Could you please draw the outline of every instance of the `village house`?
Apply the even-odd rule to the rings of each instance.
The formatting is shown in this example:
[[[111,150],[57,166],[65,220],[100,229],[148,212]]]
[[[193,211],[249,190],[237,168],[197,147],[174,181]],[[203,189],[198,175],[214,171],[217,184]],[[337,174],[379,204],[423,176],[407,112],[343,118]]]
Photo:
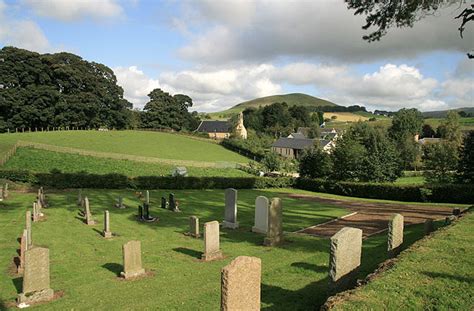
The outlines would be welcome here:
[[[232,131],[232,126],[231,122],[227,121],[207,120],[203,121],[201,121],[201,122],[196,130],[197,132],[202,133],[206,133],[208,134],[210,138],[216,139],[220,139],[229,138]]]
[[[301,155],[304,150],[312,147],[318,144],[324,151],[329,152],[334,146],[334,142],[329,140],[316,139],[300,138],[282,137],[275,141],[272,145],[272,151],[284,157],[292,159],[298,159]]]

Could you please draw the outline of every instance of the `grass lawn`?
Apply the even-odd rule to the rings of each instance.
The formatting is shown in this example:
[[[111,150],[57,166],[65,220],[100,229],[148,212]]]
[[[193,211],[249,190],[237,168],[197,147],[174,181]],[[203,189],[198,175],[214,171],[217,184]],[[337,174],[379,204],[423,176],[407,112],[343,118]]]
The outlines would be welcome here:
[[[358,290],[345,301],[336,306],[335,310],[474,310],[474,239],[471,231],[474,226],[474,214],[470,213],[459,222],[448,228],[443,229],[435,233],[431,238],[421,241],[411,250],[401,255],[400,260],[394,268],[383,273],[375,280],[364,287]]]
[[[400,184],[404,185],[413,184],[424,184],[425,182],[425,178],[422,176],[412,176],[408,177],[402,177],[398,178],[395,182],[395,184]]]
[[[158,132],[138,131],[106,131],[102,132],[98,131],[59,131],[54,132],[40,132],[26,133],[0,134],[0,144],[5,143],[11,143],[20,140],[93,151],[113,153],[167,159],[211,162],[228,161],[226,162],[248,163],[249,159],[232,152],[217,144],[196,139],[182,135],[176,134]]]
[[[150,163],[127,160],[119,160],[65,153],[55,152],[31,148],[18,148],[16,153],[3,167],[6,169],[25,169],[36,172],[48,172],[54,169],[58,169],[64,172],[77,172],[84,171],[97,174],[117,173],[129,176],[133,176],[170,175],[170,173],[177,166],[163,163]],[[245,172],[232,168],[204,168],[200,167],[186,166],[189,176],[208,176],[231,177],[239,177],[252,176]]]
[[[348,210],[328,205],[288,198],[283,193],[291,190],[261,190],[240,190],[238,196],[240,229],[221,231],[221,249],[227,257],[223,260],[206,263],[198,261],[203,249],[203,241],[182,235],[188,230],[188,216],[195,215],[200,216],[201,226],[205,221],[217,220],[222,221],[224,214],[224,190],[183,190],[174,192],[183,212],[174,213],[158,208],[161,195],[169,194],[162,191],[151,191],[151,215],[160,216],[160,222],[152,224],[138,223],[135,219],[137,200],[131,191],[83,190],[90,200],[92,213],[99,223],[93,227],[86,226],[78,216],[77,191],[45,191],[51,207],[45,210],[46,221],[33,223],[33,244],[50,248],[51,270],[51,285],[53,289],[64,292],[64,296],[58,300],[48,304],[37,306],[39,310],[108,309],[217,310],[220,303],[220,269],[240,254],[262,258],[262,310],[302,310],[315,309],[325,301],[328,278],[329,240],[296,234],[286,234],[286,244],[279,247],[270,248],[262,246],[263,236],[249,232],[253,223],[254,201],[257,195],[265,195],[269,198],[279,196],[283,198],[284,214],[284,231],[290,232],[346,214]],[[9,200],[0,204],[0,309],[7,308],[21,289],[21,278],[8,272],[19,245],[17,240],[24,227],[24,215],[34,198],[34,193],[13,193]],[[122,269],[121,245],[132,239],[141,240],[144,268],[154,270],[155,276],[131,282],[119,281],[116,276]],[[386,233],[364,240],[360,278],[375,269],[378,263],[386,259]],[[109,241],[101,238],[103,212],[106,208],[111,212],[111,230],[118,235]],[[405,229],[405,245],[409,245],[422,235],[422,226],[412,226]],[[125,196],[124,203],[130,207],[121,211],[112,207],[117,195]]]

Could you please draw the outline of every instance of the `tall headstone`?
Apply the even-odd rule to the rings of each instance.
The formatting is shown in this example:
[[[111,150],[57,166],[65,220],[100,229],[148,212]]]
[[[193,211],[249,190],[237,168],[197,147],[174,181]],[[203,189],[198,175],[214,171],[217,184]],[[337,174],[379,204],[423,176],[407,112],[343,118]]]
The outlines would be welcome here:
[[[28,304],[52,300],[54,293],[50,286],[49,248],[34,247],[26,251],[25,256],[25,267],[23,277],[23,287],[22,292],[18,297],[17,301],[19,304],[23,303]]]
[[[229,188],[225,190],[225,218],[222,224],[224,228],[228,228],[235,229],[239,227],[239,224],[237,220],[237,190],[232,188]]]
[[[190,228],[189,235],[197,238],[200,237],[199,224],[199,218],[195,216],[192,216],[189,218],[190,222]]]
[[[19,274],[23,273],[25,264],[25,253],[27,249],[28,245],[28,233],[26,229],[24,229],[22,235],[20,239],[20,249],[19,264],[17,268],[17,273]]]
[[[132,240],[124,244],[122,249],[123,253],[124,271],[120,274],[126,279],[137,277],[145,274],[145,270],[142,266],[141,251],[141,242],[136,240]]]
[[[7,183],[6,182],[3,186],[3,190],[2,195],[3,199],[7,199],[9,196],[9,184]]]
[[[39,207],[37,203],[35,202],[33,202],[33,220],[34,222],[39,221],[40,217]]]
[[[161,197],[161,208],[163,209],[167,209],[167,202],[165,197]]]
[[[176,209],[176,205],[175,198],[173,193],[170,193],[169,196],[169,209],[173,211]]]
[[[216,221],[212,221],[204,224],[204,252],[202,255],[202,260],[209,261],[219,259],[223,257],[223,255],[220,249],[220,236],[219,223]]]
[[[264,196],[259,196],[256,198],[255,205],[255,211],[254,226],[252,227],[252,231],[258,233],[262,233],[266,234],[268,231],[268,225],[269,203],[269,199]]]
[[[109,211],[107,210],[105,211],[104,212],[104,225],[103,236],[106,238],[110,238],[112,237],[112,233],[110,230],[110,222]]]
[[[31,211],[26,211],[26,222],[25,226],[27,231],[27,249],[29,249],[32,245],[32,218]]]
[[[221,310],[226,311],[241,310],[256,311],[260,310],[261,292],[261,258],[243,256],[239,256],[221,270]]]
[[[123,203],[123,197],[121,196],[120,195],[117,199],[117,203],[115,205],[116,208],[122,209],[126,208],[124,204]]]
[[[143,206],[143,219],[145,220],[149,220],[150,218],[149,208],[149,204],[148,203],[144,203]]]
[[[149,205],[150,203],[150,195],[148,190],[146,190],[145,195],[145,203]]]
[[[77,203],[78,206],[82,207],[83,202],[82,193],[82,189],[79,189]]]
[[[283,242],[283,236],[282,213],[282,204],[280,198],[272,198],[271,202],[268,215],[269,215],[268,220],[268,229],[266,238],[264,240],[264,246],[275,246]]]
[[[143,208],[140,204],[138,207],[138,220],[143,220]]]
[[[97,223],[93,220],[92,215],[90,209],[88,197],[85,197],[84,200],[85,208],[85,212],[86,224],[89,225],[94,225]]]
[[[329,274],[330,283],[329,286],[329,292],[332,293],[350,288],[351,286],[355,285],[359,266],[361,261],[362,241],[362,230],[348,227],[344,227],[330,238],[330,251]]]
[[[388,249],[389,257],[394,257],[400,252],[400,248],[403,242],[404,226],[404,217],[400,214],[394,214],[390,220],[388,226]]]

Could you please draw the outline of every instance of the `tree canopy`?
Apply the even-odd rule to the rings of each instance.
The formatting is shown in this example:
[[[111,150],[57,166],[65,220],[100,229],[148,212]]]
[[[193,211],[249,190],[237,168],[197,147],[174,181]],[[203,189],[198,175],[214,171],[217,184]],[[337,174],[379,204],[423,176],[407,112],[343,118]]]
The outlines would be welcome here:
[[[16,128],[79,127],[97,128],[103,126],[122,129],[129,126],[132,104],[123,98],[123,89],[117,85],[116,77],[110,68],[102,64],[85,61],[80,57],[70,53],[40,54],[12,47],[5,47],[0,50],[0,131],[12,130]]]

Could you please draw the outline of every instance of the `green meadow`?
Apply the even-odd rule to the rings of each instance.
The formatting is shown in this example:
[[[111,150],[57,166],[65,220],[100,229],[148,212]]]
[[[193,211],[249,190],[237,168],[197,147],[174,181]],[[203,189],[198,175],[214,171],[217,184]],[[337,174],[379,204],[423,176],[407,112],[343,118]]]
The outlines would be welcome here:
[[[93,216],[99,223],[94,226],[87,226],[77,212],[77,190],[59,191],[45,189],[50,207],[44,210],[45,220],[33,223],[33,244],[50,248],[51,287],[63,294],[60,299],[34,308],[40,310],[158,309],[163,310],[217,310],[220,304],[220,269],[239,255],[255,256],[262,259],[262,310],[300,310],[317,309],[327,298],[329,239],[290,233],[349,213],[345,209],[335,206],[288,198],[286,194],[291,189],[239,190],[238,197],[240,228],[235,230],[225,229],[221,231],[221,249],[226,257],[222,260],[204,263],[199,260],[204,247],[202,239],[196,239],[183,235],[188,229],[189,216],[194,215],[200,217],[201,229],[204,222],[215,220],[222,221],[224,216],[224,192],[220,190],[189,190],[173,191],[183,212],[175,213],[159,208],[160,198],[169,194],[163,191],[151,191],[151,214],[160,218],[159,223],[138,223],[135,217],[139,200],[132,191],[88,190],[84,188],[83,193],[89,197]],[[30,206],[35,196],[33,192],[27,193],[13,192],[8,200],[0,203],[0,309],[13,308],[13,301],[21,290],[22,278],[12,272],[12,261],[19,247],[18,239],[25,225],[25,212]],[[253,223],[255,198],[259,195],[282,198],[284,210],[283,219],[286,243],[277,247],[262,247],[263,235],[250,232]],[[129,240],[139,240],[142,244],[142,258],[144,267],[155,275],[132,281],[124,281],[116,277],[123,270],[121,246]],[[386,232],[364,240],[360,279],[372,271],[386,258]],[[110,211],[111,229],[116,236],[107,241],[101,236],[103,213],[106,209]],[[410,226],[405,229],[405,247],[411,244],[422,236],[423,226]],[[112,206],[119,195],[124,197],[125,209],[116,209]]]

